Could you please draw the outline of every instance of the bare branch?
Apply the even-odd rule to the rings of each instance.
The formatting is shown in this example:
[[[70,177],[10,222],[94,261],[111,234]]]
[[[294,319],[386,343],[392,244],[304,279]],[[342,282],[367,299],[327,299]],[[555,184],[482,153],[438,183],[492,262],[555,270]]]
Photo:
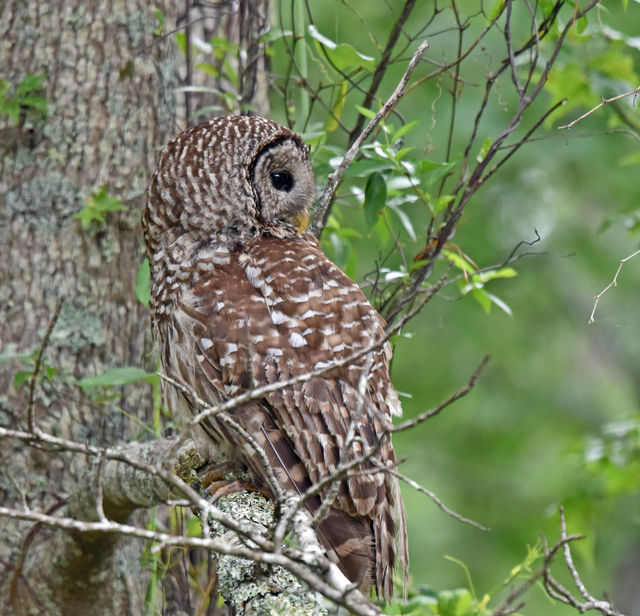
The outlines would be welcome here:
[[[592,114],[601,108],[605,105],[629,96],[634,96],[635,99],[640,93],[640,85],[638,88],[610,98],[606,98],[602,97],[600,103],[576,119],[565,125],[559,126],[557,130],[571,129],[576,124]]]
[[[581,596],[584,601],[575,598],[567,589],[554,579],[549,570],[549,564],[545,558],[544,582],[545,588],[550,595],[560,601],[575,608],[581,613],[591,610],[599,611],[604,616],[624,616],[610,602],[597,599],[590,594],[583,582],[573,562],[569,544],[570,540],[576,536],[567,535],[564,508],[560,507],[561,533],[561,544],[563,548],[565,563]]]
[[[383,77],[387,71],[392,52],[404,27],[416,4],[416,0],[406,0],[402,10],[401,14],[394,24],[381,57],[362,105],[365,109],[370,109]],[[362,130],[365,119],[364,115],[359,114],[356,124],[349,135],[349,143],[353,143],[358,135]]]
[[[620,260],[618,267],[614,276],[611,282],[599,293],[594,297],[594,304],[587,324],[591,324],[595,322],[595,314],[599,300],[612,286],[617,286],[617,280],[623,266],[626,263],[640,254],[640,250],[638,250],[626,257]]]
[[[580,535],[569,535],[562,538],[550,549],[545,549],[545,557],[542,566],[531,575],[520,585],[513,589],[498,608],[492,612],[491,616],[506,616],[514,613],[522,607],[524,603],[515,604],[516,600],[532,587],[539,579],[546,576],[550,566],[557,553],[566,543],[580,539],[584,536]]]
[[[434,407],[423,412],[411,419],[394,426],[390,431],[395,432],[408,430],[438,414],[447,407],[470,392],[473,388],[477,380],[487,364],[490,358],[489,356],[485,356],[472,374],[467,384],[447,398],[444,402]]]
[[[468,524],[484,531],[489,531],[489,528],[469,518],[465,517],[451,509],[434,493],[395,469],[389,469],[385,467],[385,472],[392,474],[412,487],[412,488],[428,497],[440,509],[446,514],[463,523]]]

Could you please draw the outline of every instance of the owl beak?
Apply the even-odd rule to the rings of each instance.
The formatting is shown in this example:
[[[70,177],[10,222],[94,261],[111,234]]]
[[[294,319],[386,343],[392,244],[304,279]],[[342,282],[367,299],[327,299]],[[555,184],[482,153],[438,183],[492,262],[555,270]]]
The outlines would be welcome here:
[[[293,217],[293,221],[297,228],[299,234],[304,232],[307,228],[309,223],[309,213],[306,209],[303,213],[298,214]]]

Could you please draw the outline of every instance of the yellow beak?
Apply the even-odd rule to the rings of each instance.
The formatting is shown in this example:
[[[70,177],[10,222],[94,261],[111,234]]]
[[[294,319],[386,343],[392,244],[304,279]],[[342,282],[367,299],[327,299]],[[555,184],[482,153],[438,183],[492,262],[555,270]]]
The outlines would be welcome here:
[[[309,223],[309,213],[306,209],[304,212],[297,215],[293,217],[293,221],[297,228],[299,234],[304,232],[307,228]]]

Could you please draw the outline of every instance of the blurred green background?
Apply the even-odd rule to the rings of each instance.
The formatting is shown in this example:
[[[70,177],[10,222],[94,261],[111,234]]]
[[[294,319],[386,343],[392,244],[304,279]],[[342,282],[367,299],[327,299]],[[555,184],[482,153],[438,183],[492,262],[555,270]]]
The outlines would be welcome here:
[[[488,315],[470,295],[462,297],[456,285],[447,285],[408,326],[394,348],[393,378],[408,418],[437,404],[465,384],[485,353],[492,359],[472,392],[426,424],[395,437],[396,452],[407,459],[400,470],[437,494],[449,507],[491,528],[486,533],[444,515],[428,498],[405,486],[413,585],[439,589],[469,586],[464,568],[445,558],[448,554],[468,566],[477,597],[495,590],[544,533],[552,544],[560,535],[558,507],[565,506],[569,532],[583,532],[587,537],[573,546],[577,566],[590,590],[599,597],[605,592],[627,615],[640,614],[640,415],[638,409],[640,359],[639,256],[624,266],[617,286],[602,297],[593,324],[588,324],[594,296],[611,281],[620,260],[637,250],[639,175],[640,116],[633,96],[599,110],[566,132],[557,127],[578,117],[601,99],[638,88],[640,8],[637,2],[606,1],[570,32],[546,90],[523,121],[520,136],[550,105],[567,96],[569,102],[535,133],[540,139],[523,147],[472,199],[451,241],[481,267],[503,262],[520,241],[541,240],[520,250],[533,253],[513,263],[518,277],[492,281],[486,288],[509,305],[512,317],[494,305]],[[319,0],[310,4],[312,22],[321,34],[376,58],[403,3],[338,2]],[[406,138],[414,158],[444,162],[452,105],[450,72],[424,82],[404,99],[398,109],[405,121],[419,122]],[[449,2],[436,15],[433,2],[420,2],[403,31],[416,39],[400,38],[408,48],[386,76],[379,96],[388,97],[419,41],[426,37],[431,47],[414,80],[434,69],[434,63],[457,57],[458,36]],[[497,29],[480,44],[462,65],[451,158],[464,148],[484,91],[485,78],[505,55],[504,35]],[[360,282],[390,250],[367,225],[361,205],[350,196],[348,179],[341,190],[336,212],[342,226],[360,233],[347,241],[356,278]],[[473,152],[503,129],[514,111],[514,91],[506,72],[491,96]],[[465,29],[463,41],[467,46],[486,26],[493,3],[458,3]],[[300,64],[311,84],[337,78],[320,61],[307,32],[308,49]],[[539,588],[527,594],[525,614],[568,614],[576,611],[552,602]],[[298,120],[295,128],[308,136],[324,129],[327,111],[314,102],[309,122],[302,122],[300,104],[288,114]],[[418,239],[415,244],[398,228],[409,257],[422,246],[426,218],[418,205],[402,207],[412,221]],[[352,127],[363,94],[351,91],[339,113],[346,126]],[[513,40],[526,38],[531,23],[524,3],[517,3]],[[282,29],[304,30],[311,19],[303,9],[293,27],[289,5],[281,7]],[[319,184],[325,180],[331,152],[321,147],[314,154]],[[284,74],[289,69],[284,48],[274,41],[273,72]],[[286,121],[280,94],[272,100],[274,118]],[[338,128],[325,145],[345,146],[345,135]],[[569,4],[560,10],[559,24],[566,24],[576,6]],[[325,89],[327,105],[335,105],[340,87]],[[571,584],[561,562],[554,567],[561,582]],[[551,3],[540,3],[539,12]]]

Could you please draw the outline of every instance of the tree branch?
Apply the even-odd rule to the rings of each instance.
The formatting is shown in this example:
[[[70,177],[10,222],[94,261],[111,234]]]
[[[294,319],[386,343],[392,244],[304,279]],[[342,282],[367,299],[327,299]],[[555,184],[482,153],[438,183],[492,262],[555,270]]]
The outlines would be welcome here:
[[[347,170],[360,150],[364,142],[381,122],[393,109],[404,94],[408,81],[419,63],[428,46],[427,41],[423,41],[413,55],[405,72],[393,93],[358,137],[349,148],[337,169],[329,175],[323,192],[317,204],[310,230],[315,236],[319,236],[326,223],[331,204],[338,186]]]
[[[640,87],[624,93],[607,99],[607,98],[602,97],[600,103],[576,119],[565,125],[559,126],[557,130],[567,130],[572,128],[576,124],[584,119],[607,104],[611,103],[632,95],[636,98],[640,92]]]
[[[638,250],[626,257],[620,260],[618,267],[614,276],[611,282],[599,293],[594,297],[594,302],[592,310],[587,324],[591,324],[595,322],[595,314],[600,298],[613,286],[617,286],[617,280],[623,266],[626,263],[640,254],[640,250]]]

